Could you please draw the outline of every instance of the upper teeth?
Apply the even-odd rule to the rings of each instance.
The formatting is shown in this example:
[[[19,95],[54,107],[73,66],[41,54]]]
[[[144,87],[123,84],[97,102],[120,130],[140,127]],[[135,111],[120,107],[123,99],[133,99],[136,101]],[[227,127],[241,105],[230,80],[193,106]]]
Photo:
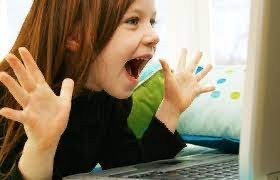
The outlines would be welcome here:
[[[134,58],[137,60],[143,60],[144,61],[149,59],[147,58]]]

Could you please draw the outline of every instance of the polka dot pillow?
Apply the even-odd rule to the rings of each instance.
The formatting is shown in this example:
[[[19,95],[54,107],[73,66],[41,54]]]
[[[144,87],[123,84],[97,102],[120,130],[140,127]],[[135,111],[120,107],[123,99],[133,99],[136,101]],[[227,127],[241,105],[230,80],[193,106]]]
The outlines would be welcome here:
[[[212,84],[216,86],[216,90],[210,93],[202,94],[198,96],[187,110],[181,114],[177,129],[178,131],[186,142],[194,144],[218,149],[229,152],[234,152],[238,151],[239,145],[240,123],[241,107],[243,96],[244,79],[245,71],[244,66],[216,66],[201,83],[205,85],[208,84]],[[140,77],[141,81],[132,96],[133,98],[133,105],[132,110],[128,118],[128,124],[137,137],[141,138],[151,119],[155,113],[163,97],[163,75],[160,69],[160,63],[154,62],[146,67]],[[203,69],[203,67],[197,67],[196,74]]]
[[[216,90],[210,93],[202,94],[197,97],[192,104],[186,111],[181,114],[179,122],[177,128],[178,132],[187,140],[193,141],[196,137],[199,140],[202,136],[210,138],[222,138],[223,141],[239,142],[240,132],[241,109],[243,101],[244,84],[245,70],[245,66],[216,66],[213,71],[209,73],[202,83],[203,84],[212,84],[216,86]],[[198,67],[199,72],[203,67]]]

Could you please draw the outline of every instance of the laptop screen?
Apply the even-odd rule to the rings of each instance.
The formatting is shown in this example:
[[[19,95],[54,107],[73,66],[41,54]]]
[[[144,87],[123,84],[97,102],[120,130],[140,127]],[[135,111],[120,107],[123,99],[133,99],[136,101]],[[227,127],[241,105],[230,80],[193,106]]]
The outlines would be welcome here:
[[[276,174],[280,172],[280,141],[278,140],[280,136],[280,113],[280,82],[278,79],[280,76],[280,18],[280,0],[252,0],[251,11],[251,20],[247,69],[245,89],[245,99],[243,111],[240,152],[240,179],[266,179],[270,174],[277,178]]]

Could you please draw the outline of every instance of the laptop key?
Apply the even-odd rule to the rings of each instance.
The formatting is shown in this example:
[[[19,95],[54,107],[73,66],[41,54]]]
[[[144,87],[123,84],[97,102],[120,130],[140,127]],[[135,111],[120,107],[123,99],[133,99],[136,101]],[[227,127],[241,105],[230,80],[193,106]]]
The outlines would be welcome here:
[[[161,179],[205,179],[209,180],[214,179],[233,179],[231,180],[239,179],[238,170],[238,160],[236,159],[237,160],[232,160],[228,162],[218,162],[220,163],[198,165],[190,167],[186,167],[175,170],[168,171],[162,172],[164,171],[156,171],[137,175],[129,176],[129,178],[134,178]]]

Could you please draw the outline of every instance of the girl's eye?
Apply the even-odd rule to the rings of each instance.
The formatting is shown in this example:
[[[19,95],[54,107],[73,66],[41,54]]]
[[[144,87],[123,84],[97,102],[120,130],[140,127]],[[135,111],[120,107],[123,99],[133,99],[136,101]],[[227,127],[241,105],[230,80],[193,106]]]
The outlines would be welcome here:
[[[139,18],[135,17],[133,18],[132,18],[128,20],[127,21],[126,23],[133,25],[137,25],[139,21]]]
[[[151,18],[150,23],[153,28],[157,23],[158,22],[154,19],[152,19]]]

